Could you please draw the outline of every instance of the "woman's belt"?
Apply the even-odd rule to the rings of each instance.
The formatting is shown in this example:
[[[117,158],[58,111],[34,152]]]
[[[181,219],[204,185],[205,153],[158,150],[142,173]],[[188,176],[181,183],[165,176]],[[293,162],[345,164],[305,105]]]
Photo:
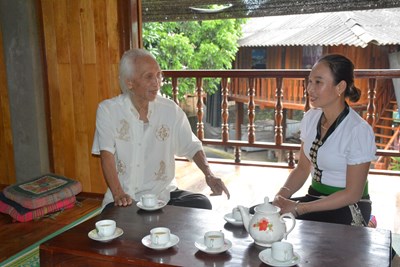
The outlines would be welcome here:
[[[325,195],[330,195],[336,192],[343,190],[345,188],[331,186],[320,183],[313,180],[311,186],[313,189]],[[362,198],[363,197],[367,197],[368,195],[368,182],[367,180],[364,189]]]

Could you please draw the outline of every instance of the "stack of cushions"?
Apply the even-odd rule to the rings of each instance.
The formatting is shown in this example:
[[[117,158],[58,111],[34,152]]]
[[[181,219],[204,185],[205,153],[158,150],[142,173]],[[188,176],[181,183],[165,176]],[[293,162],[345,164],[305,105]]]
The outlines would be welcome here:
[[[8,186],[0,194],[0,212],[3,213],[8,214],[15,220],[21,222],[25,222],[33,220],[54,212],[74,207],[76,200],[76,195],[81,192],[82,186],[80,182],[63,176],[52,174],[46,174],[24,182]]]

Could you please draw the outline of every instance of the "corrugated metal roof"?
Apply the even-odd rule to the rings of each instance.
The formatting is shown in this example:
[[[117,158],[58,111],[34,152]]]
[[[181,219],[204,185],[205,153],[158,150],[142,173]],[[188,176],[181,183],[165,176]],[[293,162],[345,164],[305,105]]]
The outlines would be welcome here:
[[[383,9],[360,11],[334,12],[296,15],[262,17],[249,19],[243,28],[243,36],[239,41],[240,47],[256,46],[314,46],[318,45],[323,46],[345,45],[365,47],[370,43],[378,45],[393,45],[400,44],[400,8],[394,8],[390,9]]]

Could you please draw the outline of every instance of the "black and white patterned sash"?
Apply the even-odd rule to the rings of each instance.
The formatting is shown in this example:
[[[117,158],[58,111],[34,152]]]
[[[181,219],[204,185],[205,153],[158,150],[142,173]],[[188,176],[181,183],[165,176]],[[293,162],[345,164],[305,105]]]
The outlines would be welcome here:
[[[322,170],[318,168],[317,159],[318,150],[324,143],[327,139],[334,131],[348,114],[349,112],[349,107],[347,103],[344,104],[346,104],[344,109],[339,115],[334,122],[329,128],[327,132],[323,138],[321,140],[321,123],[324,113],[322,113],[318,122],[317,127],[317,132],[315,140],[314,140],[309,153],[314,169],[314,171],[313,180],[320,183],[321,182],[322,174],[323,170]]]

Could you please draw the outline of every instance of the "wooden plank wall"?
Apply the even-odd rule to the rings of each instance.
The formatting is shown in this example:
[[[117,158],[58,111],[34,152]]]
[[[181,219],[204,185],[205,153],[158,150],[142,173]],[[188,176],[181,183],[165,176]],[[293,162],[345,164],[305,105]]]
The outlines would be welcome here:
[[[0,28],[0,183],[7,184],[11,184],[16,182],[14,159],[13,145],[13,141],[11,127],[11,120],[9,102],[8,95],[8,91],[5,60],[3,52],[4,51],[3,46],[2,33]]]
[[[349,46],[327,46],[323,47],[323,54],[333,53],[337,53],[345,55],[353,61],[356,69],[384,69],[389,68],[388,55],[389,51],[389,47],[385,46],[377,46],[372,44],[365,48]],[[301,46],[289,47],[278,47],[265,47],[266,53],[267,69],[302,69],[302,53],[303,49]],[[284,80],[283,85],[284,100],[301,103],[303,94],[302,85],[301,81],[289,80]],[[260,96],[264,99],[270,101],[274,100],[275,96],[276,83],[274,79],[265,79],[256,87],[256,97]],[[236,57],[235,68],[242,69],[246,69],[251,68],[251,55],[252,47],[240,48]],[[358,103],[365,104],[368,102],[368,79],[356,80],[356,86],[362,90],[362,94]],[[385,80],[381,80],[377,82],[377,89],[385,88]],[[245,80],[241,85],[245,89],[239,89],[246,94],[247,85]],[[261,92],[259,88],[262,88]]]
[[[121,54],[118,26],[118,0],[40,0],[43,22],[45,54],[47,70],[50,118],[51,150],[55,172],[80,181],[83,186],[83,191],[89,192],[104,193],[106,186],[101,171],[99,158],[91,156],[91,150],[95,128],[95,116],[98,103],[102,100],[119,94],[118,75],[118,65]]]
[[[345,55],[351,60],[352,60],[356,69],[389,69],[389,60],[388,56],[389,52],[389,46],[378,46],[370,44],[365,48],[349,46],[331,46],[324,48],[324,53],[337,53]],[[355,84],[362,92],[359,102],[364,103],[368,102],[368,79],[356,79]],[[382,79],[377,81],[377,91],[388,86],[386,82],[389,82],[390,86],[392,84],[390,80],[386,80]]]

